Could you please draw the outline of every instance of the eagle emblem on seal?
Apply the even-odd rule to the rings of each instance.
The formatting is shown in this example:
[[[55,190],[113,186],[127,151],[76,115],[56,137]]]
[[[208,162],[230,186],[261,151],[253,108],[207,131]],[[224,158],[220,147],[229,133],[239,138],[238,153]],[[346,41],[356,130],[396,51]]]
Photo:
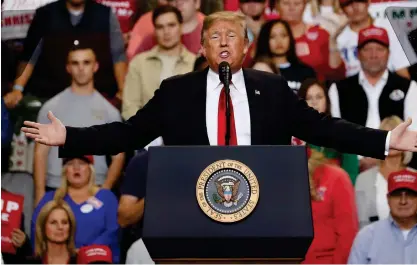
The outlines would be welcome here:
[[[213,193],[213,198],[216,203],[222,204],[226,207],[230,207],[234,205],[236,206],[239,200],[242,198],[243,194],[238,192],[240,191],[239,190],[240,180],[232,176],[222,176],[215,181],[216,189],[217,189],[217,193]]]

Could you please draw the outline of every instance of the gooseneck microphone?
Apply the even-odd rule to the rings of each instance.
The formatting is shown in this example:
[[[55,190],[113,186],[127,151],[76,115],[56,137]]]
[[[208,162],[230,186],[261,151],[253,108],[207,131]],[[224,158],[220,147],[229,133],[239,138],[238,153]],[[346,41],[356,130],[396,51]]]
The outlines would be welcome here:
[[[228,62],[224,61],[219,64],[219,70],[218,68],[220,82],[221,81],[224,85],[225,90],[226,108],[226,128],[225,143],[228,147],[230,140],[230,114],[231,116],[230,109],[230,103],[229,105],[230,99],[230,91],[229,86],[232,78],[232,74],[230,66]]]

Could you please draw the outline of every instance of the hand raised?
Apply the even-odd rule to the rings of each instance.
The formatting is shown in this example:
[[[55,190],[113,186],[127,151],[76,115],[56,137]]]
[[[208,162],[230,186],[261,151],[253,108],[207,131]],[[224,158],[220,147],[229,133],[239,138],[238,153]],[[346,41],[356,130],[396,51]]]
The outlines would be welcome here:
[[[390,144],[390,149],[393,149],[401,151],[406,151],[417,152],[417,131],[411,131],[406,129],[412,124],[412,122],[411,118],[409,118],[404,122],[400,124],[394,129],[393,129],[391,133]]]
[[[60,120],[55,117],[51,111],[49,111],[47,116],[51,123],[47,124],[42,124],[29,121],[24,121],[24,125],[29,127],[22,127],[21,131],[22,130],[28,138],[32,138],[37,142],[45,145],[54,146],[59,146],[64,144],[66,139],[66,129]]]

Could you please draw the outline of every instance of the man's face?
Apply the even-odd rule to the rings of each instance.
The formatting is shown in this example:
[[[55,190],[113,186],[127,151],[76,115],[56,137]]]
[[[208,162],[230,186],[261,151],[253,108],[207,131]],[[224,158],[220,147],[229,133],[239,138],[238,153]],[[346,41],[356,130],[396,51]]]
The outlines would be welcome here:
[[[370,42],[366,44],[360,49],[359,48],[358,57],[362,68],[364,72],[371,74],[371,75],[380,73],[384,71],[387,67],[388,60],[389,56],[389,49],[385,46],[376,42]]]
[[[355,1],[344,7],[342,9],[346,15],[350,23],[357,23],[361,22],[369,18],[368,12],[369,2],[366,0],[363,1]]]
[[[175,6],[175,0],[158,0],[158,5],[160,6],[169,4],[170,5]]]
[[[82,50],[78,50],[71,52],[68,57],[67,72],[72,76],[73,82],[80,86],[86,85],[94,80],[94,74],[98,69],[98,64],[94,52],[90,49],[84,49]]]
[[[248,39],[244,35],[244,28],[239,22],[225,21],[220,20],[213,23],[209,29],[204,34],[204,41],[202,49],[202,53],[207,60],[210,68],[217,73],[219,64],[223,61],[229,62],[233,73],[242,67],[243,60],[248,50]]]
[[[194,19],[195,18],[199,8],[200,8],[200,0],[176,0],[176,7],[180,10],[183,17],[183,21],[186,22],[188,22]]]
[[[388,195],[388,203],[390,208],[391,214],[394,218],[410,218],[417,215],[417,192],[407,189],[399,189],[395,190]]]
[[[286,21],[289,23],[297,23],[301,21],[302,21],[303,14],[305,7],[306,3],[305,1],[307,0],[280,0],[278,3],[278,8],[281,19]]]
[[[175,47],[180,43],[181,39],[181,26],[174,12],[170,12],[161,15],[155,19],[155,34],[157,41],[158,45],[163,49],[169,50]]]
[[[248,16],[252,18],[256,18],[259,19],[263,14],[266,7],[266,1],[261,1],[263,0],[257,1],[252,0],[250,1],[240,1],[240,9],[245,16]]]

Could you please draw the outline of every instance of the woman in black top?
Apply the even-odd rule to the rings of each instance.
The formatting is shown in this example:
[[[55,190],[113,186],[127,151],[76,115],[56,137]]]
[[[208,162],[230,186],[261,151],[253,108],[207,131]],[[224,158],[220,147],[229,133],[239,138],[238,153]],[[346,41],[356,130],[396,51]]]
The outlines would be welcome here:
[[[303,81],[309,78],[316,78],[316,73],[312,68],[302,63],[298,58],[296,54],[295,41],[291,31],[291,29],[287,22],[280,20],[272,20],[265,23],[262,27],[258,38],[256,54],[254,59],[255,63],[261,58],[267,57],[271,58],[281,74],[287,81],[290,88],[296,93],[299,89]]]

